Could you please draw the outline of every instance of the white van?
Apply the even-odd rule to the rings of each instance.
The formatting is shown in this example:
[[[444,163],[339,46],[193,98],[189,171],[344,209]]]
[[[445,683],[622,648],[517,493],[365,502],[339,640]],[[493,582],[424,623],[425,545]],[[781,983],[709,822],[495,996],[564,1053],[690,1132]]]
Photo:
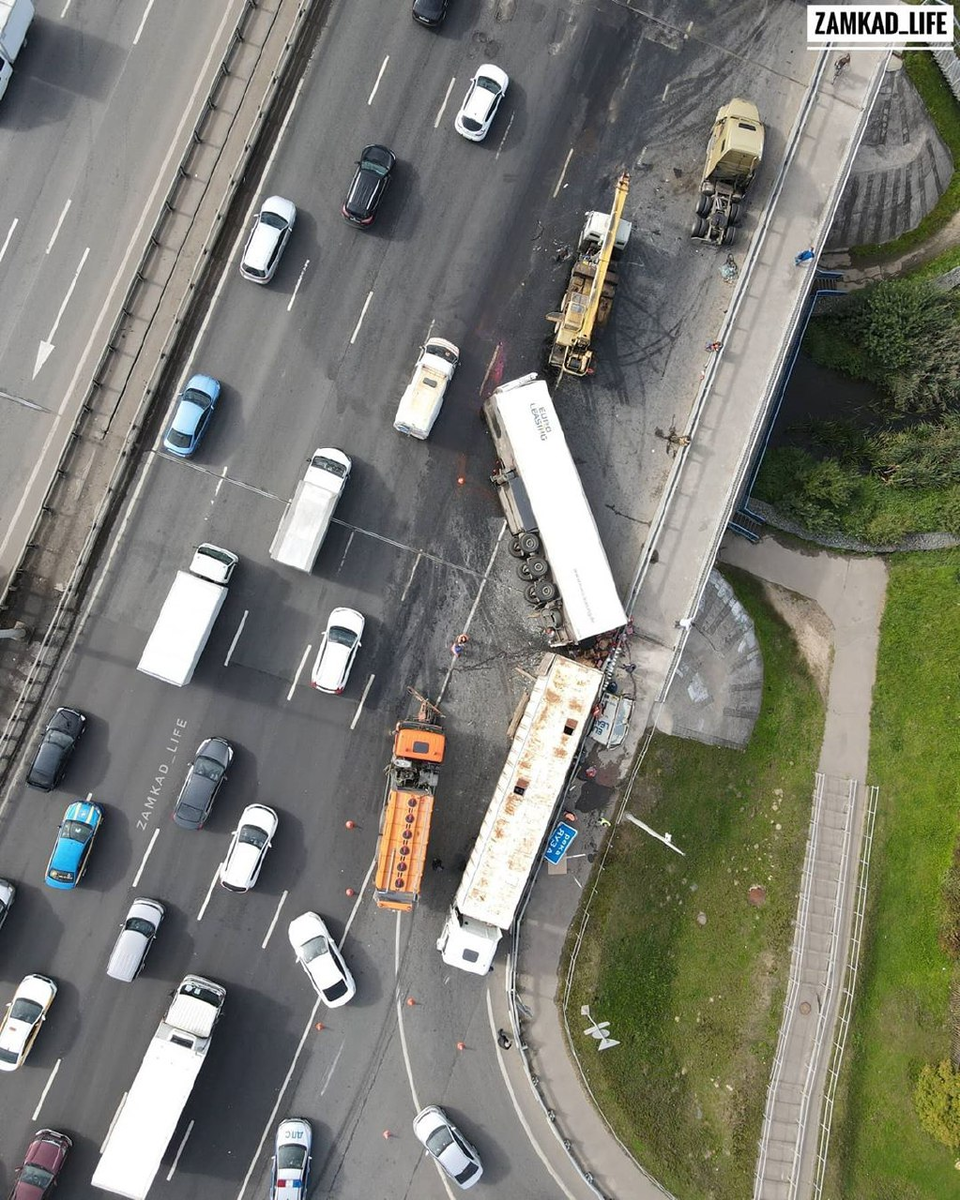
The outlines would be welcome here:
[[[411,380],[401,398],[393,427],[400,432],[422,440],[428,437],[441,409],[446,389],[459,361],[460,352],[457,346],[442,338],[430,338],[422,348]]]

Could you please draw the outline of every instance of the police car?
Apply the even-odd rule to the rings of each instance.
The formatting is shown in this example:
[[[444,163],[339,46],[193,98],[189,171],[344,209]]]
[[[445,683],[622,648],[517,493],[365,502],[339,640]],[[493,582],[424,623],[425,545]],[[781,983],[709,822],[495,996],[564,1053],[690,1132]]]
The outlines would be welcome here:
[[[275,1141],[275,1152],[271,1166],[271,1181],[270,1200],[303,1200],[307,1191],[311,1159],[312,1133],[310,1123],[304,1118],[288,1118],[281,1122],[277,1130]]]

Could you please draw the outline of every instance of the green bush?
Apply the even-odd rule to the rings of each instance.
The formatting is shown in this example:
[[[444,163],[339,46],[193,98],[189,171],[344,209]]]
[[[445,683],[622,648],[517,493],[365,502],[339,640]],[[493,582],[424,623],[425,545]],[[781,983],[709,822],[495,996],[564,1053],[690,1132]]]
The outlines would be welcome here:
[[[914,1096],[915,1107],[920,1124],[929,1135],[953,1150],[960,1148],[960,1072],[955,1071],[949,1060],[943,1060],[938,1065],[925,1064],[921,1069]]]

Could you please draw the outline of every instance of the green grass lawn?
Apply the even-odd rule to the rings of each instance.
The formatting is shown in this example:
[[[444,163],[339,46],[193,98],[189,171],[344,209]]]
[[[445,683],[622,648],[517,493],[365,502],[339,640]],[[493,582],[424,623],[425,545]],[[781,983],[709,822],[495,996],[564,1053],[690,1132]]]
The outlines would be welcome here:
[[[652,742],[629,807],[659,830],[668,830],[688,857],[681,858],[632,826],[620,827],[600,881],[567,1007],[568,1020],[592,1088],[606,1116],[636,1157],[682,1200],[744,1200],[751,1194],[757,1144],[786,983],[799,880],[824,721],[823,705],[787,628],[766,604],[756,581],[731,570],[725,572],[754,620],[764,659],[764,702],[751,744],[744,754],[658,735]],[[584,1036],[580,1005],[589,1003],[593,1017],[611,1022],[611,1034],[622,1044],[602,1053]],[[768,889],[764,907],[751,907],[746,894],[755,883]]]
[[[958,1156],[932,1140],[918,1126],[911,1098],[920,1065],[950,1056],[948,1004],[951,962],[937,946],[942,884],[960,829],[958,786],[960,776],[960,554],[956,551],[893,558],[882,630],[872,720],[870,781],[881,787],[871,871],[869,921],[855,1015],[835,1121],[827,1199],[834,1200],[937,1200],[960,1195],[960,1173],[953,1166]]]

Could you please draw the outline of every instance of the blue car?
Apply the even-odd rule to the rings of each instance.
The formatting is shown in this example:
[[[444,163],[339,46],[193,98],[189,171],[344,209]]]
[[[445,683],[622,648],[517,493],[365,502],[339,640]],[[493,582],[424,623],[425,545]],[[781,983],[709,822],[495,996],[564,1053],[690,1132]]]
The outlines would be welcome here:
[[[187,458],[193,455],[202,440],[219,397],[221,386],[219,381],[206,375],[198,374],[190,378],[181,396],[172,422],[164,436],[163,443],[165,449],[176,456]]]
[[[76,801],[67,806],[45,874],[45,884],[56,889],[72,889],[77,886],[87,866],[89,855],[104,815],[99,805],[86,801]]]

